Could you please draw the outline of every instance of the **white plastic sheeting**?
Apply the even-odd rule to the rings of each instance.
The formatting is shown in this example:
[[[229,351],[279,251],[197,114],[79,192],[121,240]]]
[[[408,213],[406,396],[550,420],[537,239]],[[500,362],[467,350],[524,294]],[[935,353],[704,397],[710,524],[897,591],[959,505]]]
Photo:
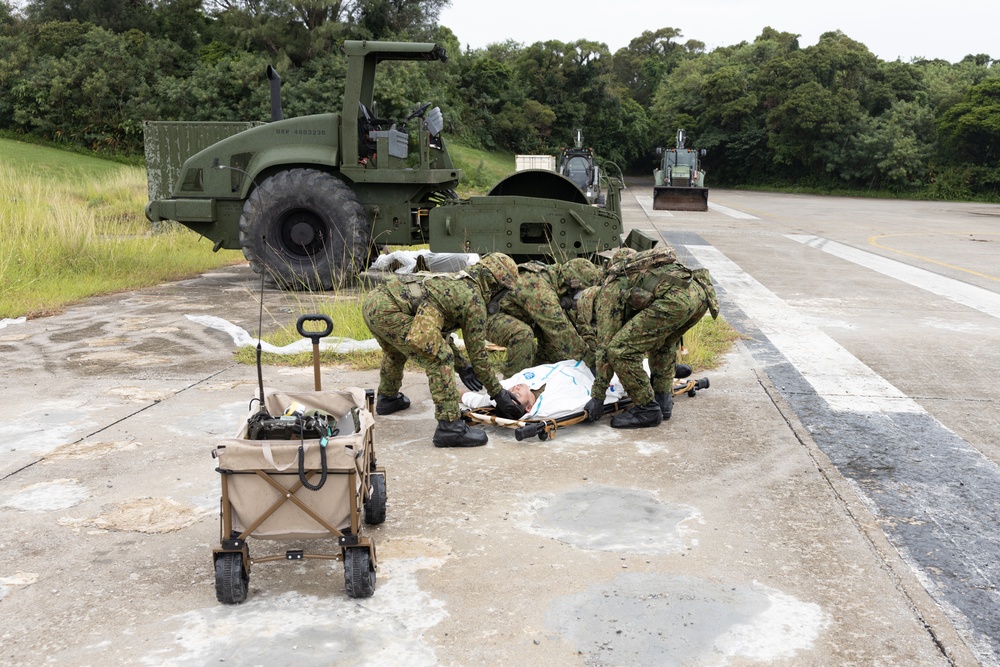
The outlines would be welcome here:
[[[186,315],[188,319],[198,324],[214,329],[222,331],[230,335],[238,347],[248,346],[256,347],[258,339],[253,337],[244,329],[220,317],[205,315]],[[375,339],[369,339],[361,341],[342,337],[330,337],[320,340],[319,346],[321,351],[331,351],[338,354],[344,354],[357,351],[365,351],[381,349]],[[286,355],[312,351],[312,341],[304,338],[285,346],[279,347],[261,340],[261,348],[263,352]]]
[[[567,360],[551,364],[544,364],[523,370],[500,382],[505,389],[510,389],[514,385],[523,383],[533,390],[545,389],[538,397],[533,408],[520,419],[556,419],[580,412],[584,409],[590,398],[590,393],[594,378],[588,367],[582,361]],[[494,404],[484,393],[467,392],[462,394],[462,403],[471,408],[486,407]],[[605,403],[613,403],[627,397],[616,374],[612,379],[606,394]],[[648,361],[644,360],[644,367],[648,373]]]
[[[401,250],[379,255],[372,263],[370,269],[386,272],[391,271],[401,274],[418,272],[418,257],[422,258],[427,271],[435,272],[454,272],[462,270],[478,262],[479,254],[453,253],[434,253],[429,250],[422,250],[414,251]]]
[[[27,321],[25,317],[23,317],[13,319],[7,318],[0,319],[0,330],[12,324],[21,324]]]

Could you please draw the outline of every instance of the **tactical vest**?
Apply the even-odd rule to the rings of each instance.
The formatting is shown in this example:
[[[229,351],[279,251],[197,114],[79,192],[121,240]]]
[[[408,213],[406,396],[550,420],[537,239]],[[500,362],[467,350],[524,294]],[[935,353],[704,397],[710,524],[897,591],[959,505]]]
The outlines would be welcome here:
[[[716,293],[708,270],[703,268],[692,270],[677,262],[676,254],[670,246],[642,251],[609,269],[606,285],[615,280],[624,279],[624,298],[629,307],[636,312],[649,307],[655,299],[657,290],[665,284],[686,290],[694,280],[702,289],[706,303],[714,319],[719,315],[719,306]]]
[[[405,287],[404,295],[406,300],[405,304],[398,304],[409,306],[410,314],[415,314],[420,305],[428,299],[428,294],[424,284],[427,279],[433,277],[437,278],[458,279],[471,276],[463,271],[452,273],[427,273],[421,272],[392,276]]]

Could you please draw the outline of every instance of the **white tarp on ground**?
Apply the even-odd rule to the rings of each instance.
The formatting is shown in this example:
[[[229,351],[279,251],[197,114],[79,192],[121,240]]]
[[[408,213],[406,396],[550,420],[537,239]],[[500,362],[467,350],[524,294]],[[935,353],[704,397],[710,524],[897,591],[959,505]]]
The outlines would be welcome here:
[[[220,317],[205,315],[186,315],[188,319],[198,324],[214,329],[222,331],[230,335],[238,347],[250,346],[256,347],[258,340],[250,335],[246,330]],[[378,343],[373,339],[358,341],[353,339],[340,337],[329,337],[320,341],[320,350],[343,354],[358,351],[380,350]],[[261,351],[277,354],[295,354],[303,352],[311,352],[312,348],[311,340],[305,338],[285,346],[279,347],[265,341],[261,341]]]
[[[4,328],[11,324],[20,324],[26,321],[26,317],[21,317],[13,319],[7,318],[0,319],[0,329]]]
[[[386,272],[391,271],[401,274],[413,273],[419,270],[427,270],[433,272],[454,272],[462,270],[478,262],[479,254],[453,253],[434,253],[429,250],[410,251],[406,250],[400,250],[380,255],[372,262],[370,269]],[[422,258],[422,266],[418,268],[418,258]]]

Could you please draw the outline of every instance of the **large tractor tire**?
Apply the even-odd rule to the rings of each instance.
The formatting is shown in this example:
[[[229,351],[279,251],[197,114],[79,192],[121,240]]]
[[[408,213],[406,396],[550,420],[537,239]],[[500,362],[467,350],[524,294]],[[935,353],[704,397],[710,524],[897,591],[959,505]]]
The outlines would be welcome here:
[[[297,168],[277,173],[265,179],[251,194],[245,203],[240,221],[240,242],[244,254],[254,271],[266,274],[277,286],[294,289],[328,290],[349,280],[365,268],[370,238],[370,228],[364,209],[354,192],[341,180],[328,173],[312,169]]]

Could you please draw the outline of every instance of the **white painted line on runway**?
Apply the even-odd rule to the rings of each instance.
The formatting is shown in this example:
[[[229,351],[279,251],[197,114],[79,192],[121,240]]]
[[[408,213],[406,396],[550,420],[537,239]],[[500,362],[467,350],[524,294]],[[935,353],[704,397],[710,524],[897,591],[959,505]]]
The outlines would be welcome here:
[[[815,326],[808,324],[805,317],[749,275],[717,249],[711,246],[687,245],[686,249],[707,269],[736,304],[829,405],[831,410],[842,412],[856,412],[924,413],[923,408],[855,357]]]
[[[644,195],[635,195],[636,200],[648,217],[674,217],[673,214],[668,211],[662,210],[653,210],[653,197]]]
[[[821,250],[830,254],[925,290],[1000,319],[1000,295],[988,290],[923,269],[826,239],[809,235],[785,235],[790,239]]]
[[[761,219],[756,216],[749,214],[724,206],[709,201],[708,205],[709,209],[737,219],[756,220]]]

